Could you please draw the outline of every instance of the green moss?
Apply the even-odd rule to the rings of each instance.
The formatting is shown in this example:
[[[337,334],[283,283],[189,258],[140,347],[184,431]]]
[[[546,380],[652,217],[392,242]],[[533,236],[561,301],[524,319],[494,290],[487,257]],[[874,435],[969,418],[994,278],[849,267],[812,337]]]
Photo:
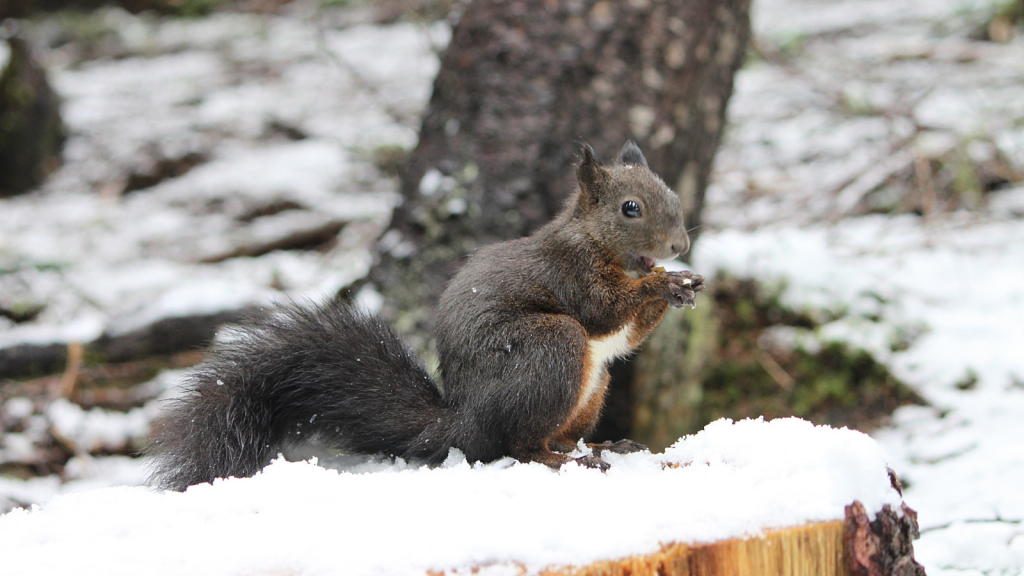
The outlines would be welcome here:
[[[793,310],[782,305],[779,299],[780,290],[766,290],[753,281],[721,277],[710,284],[714,316],[719,326],[714,347],[717,352],[707,363],[700,378],[702,395],[697,408],[696,429],[720,417],[739,418],[763,416],[769,418],[796,416],[821,424],[852,427],[864,430],[878,426],[898,406],[910,403],[923,403],[922,399],[867,352],[840,342],[826,342],[813,351],[799,344],[789,347],[773,343],[764,336],[769,328],[788,327],[811,335],[818,323],[809,313]],[[700,335],[692,334],[691,341]]]
[[[0,305],[0,317],[5,317],[16,323],[27,322],[34,319],[45,309],[45,305],[34,301],[26,300],[17,300],[6,306]]]
[[[778,51],[787,57],[792,58],[800,55],[805,50],[807,42],[807,37],[803,33],[797,32],[780,39],[777,46]]]
[[[209,14],[218,7],[226,3],[224,0],[183,0],[179,3],[173,3],[172,6],[176,5],[175,14],[181,17],[190,18],[195,18],[205,16]]]
[[[955,383],[955,387],[959,390],[963,391],[967,391],[975,389],[979,380],[979,378],[975,370],[969,368],[963,377]]]
[[[971,209],[980,208],[983,191],[981,179],[974,161],[970,157],[964,149],[958,150],[951,160],[952,184],[952,191],[961,206]]]
[[[844,111],[848,114],[854,116],[877,116],[882,114],[882,111],[877,108],[864,94],[849,91],[841,93],[840,103]]]
[[[927,332],[926,326],[918,325],[912,325],[908,326],[899,326],[895,329],[890,342],[890,350],[894,352],[899,352],[907,350],[923,335]]]
[[[66,262],[29,262],[22,260],[12,258],[10,262],[6,263],[0,263],[0,275],[11,274],[27,269],[34,269],[41,272],[52,271],[60,271],[67,268],[71,265]]]
[[[105,42],[113,41],[120,42],[120,34],[110,23],[106,12],[102,10],[85,10],[72,8],[59,11],[47,17],[50,24],[57,27],[60,31],[59,41],[63,44],[73,43],[80,45],[93,46]]]
[[[401,177],[408,159],[410,151],[402,146],[390,144],[385,144],[373,148],[370,152],[371,160],[381,173],[387,176],[394,177]]]
[[[864,211],[889,214],[898,213],[931,214],[963,209],[976,210],[984,206],[986,194],[1024,181],[1024,177],[1011,161],[1012,155],[1003,150],[991,135],[980,134],[964,137],[952,148],[940,154],[920,158],[895,174],[865,198]]]

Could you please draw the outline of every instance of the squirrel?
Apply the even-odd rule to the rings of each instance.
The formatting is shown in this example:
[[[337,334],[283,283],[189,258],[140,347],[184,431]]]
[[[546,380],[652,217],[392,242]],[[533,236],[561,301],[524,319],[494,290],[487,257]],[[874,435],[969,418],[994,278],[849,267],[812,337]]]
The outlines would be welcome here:
[[[605,398],[611,361],[634,351],[661,321],[668,307],[693,306],[696,294],[704,290],[704,277],[688,271],[668,272],[655,267],[655,260],[673,258],[689,250],[680,197],[650,170],[638,145],[628,140],[614,164],[605,167],[585,143],[577,170],[578,188],[554,219],[528,236],[483,247],[468,259],[439,298],[435,329],[441,384],[436,384],[422,362],[382,320],[339,300],[308,308],[294,304],[281,307],[260,322],[242,328],[185,378],[183,395],[171,401],[155,424],[148,452],[151,459],[151,484],[174,491],[222,477],[254,475],[288,442],[312,438],[344,453],[388,455],[431,464],[443,462],[452,447],[461,450],[469,462],[490,461],[509,456],[521,462],[538,462],[556,468],[572,459],[567,455],[595,429]],[[592,455],[576,459],[583,465],[608,469],[600,451],[628,452],[646,448],[625,440],[595,445]]]

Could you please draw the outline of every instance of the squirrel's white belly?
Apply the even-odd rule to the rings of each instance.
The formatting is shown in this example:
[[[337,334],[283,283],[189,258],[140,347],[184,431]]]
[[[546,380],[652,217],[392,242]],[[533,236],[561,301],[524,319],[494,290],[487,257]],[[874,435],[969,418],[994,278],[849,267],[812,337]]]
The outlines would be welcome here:
[[[624,356],[632,351],[630,340],[634,327],[632,323],[626,325],[618,331],[601,338],[589,339],[588,344],[588,357],[584,367],[588,371],[583,380],[583,385],[577,406],[581,408],[587,404],[593,395],[599,391],[602,385],[606,366],[616,358]]]

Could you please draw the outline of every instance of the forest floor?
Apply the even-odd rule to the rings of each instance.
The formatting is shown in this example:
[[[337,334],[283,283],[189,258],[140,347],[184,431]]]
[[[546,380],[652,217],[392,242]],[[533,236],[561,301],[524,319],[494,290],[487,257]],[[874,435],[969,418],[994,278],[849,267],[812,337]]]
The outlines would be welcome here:
[[[105,363],[130,346],[144,346],[170,318],[205,317],[285,299],[322,299],[366,274],[370,248],[395,202],[394,158],[411,148],[449,30],[445,23],[373,24],[358,10],[328,10],[300,1],[278,16],[222,13],[195,20],[134,16],[115,9],[40,19],[29,28],[63,103],[69,134],[63,164],[39,191],[0,201],[0,350],[106,341],[105,358],[71,358],[66,375],[0,381],[0,510],[48,501],[54,494],[144,482],[145,470],[130,454],[145,440],[149,420],[195,355]],[[874,437],[905,484],[905,501],[918,512],[922,530],[916,553],[930,575],[1024,574],[1024,265],[1024,29],[1001,21],[1002,3],[958,0],[760,0],[754,2],[755,44],[738,82],[691,266],[711,278],[717,271],[775,286],[786,306],[825,319],[815,328],[774,330],[772,343],[813,349],[835,339],[868,350],[928,403],[898,409]]]

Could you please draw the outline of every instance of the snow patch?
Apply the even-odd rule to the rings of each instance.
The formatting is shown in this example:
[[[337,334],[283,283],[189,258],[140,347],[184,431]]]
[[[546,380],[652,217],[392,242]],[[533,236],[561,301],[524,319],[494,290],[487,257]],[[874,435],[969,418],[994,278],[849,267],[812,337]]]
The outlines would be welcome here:
[[[844,507],[857,498],[876,513],[884,503],[899,507],[900,497],[891,486],[880,449],[869,437],[854,431],[817,427],[794,418],[771,421],[717,421],[697,435],[685,437],[663,454],[609,455],[613,467],[606,473],[568,463],[558,473],[540,464],[513,464],[509,460],[471,465],[455,451],[440,468],[410,468],[405,462],[370,464],[377,471],[357,473],[324,469],[312,463],[276,461],[253,478],[220,480],[178,493],[123,487],[60,496],[33,510],[18,509],[0,517],[0,548],[7,569],[18,574],[169,574],[222,575],[283,571],[307,574],[409,574],[482,565],[523,566],[532,574],[549,565],[585,564],[598,560],[654,552],[662,542],[706,542],[757,535],[767,529],[844,518]],[[664,468],[665,461],[682,465]]]

